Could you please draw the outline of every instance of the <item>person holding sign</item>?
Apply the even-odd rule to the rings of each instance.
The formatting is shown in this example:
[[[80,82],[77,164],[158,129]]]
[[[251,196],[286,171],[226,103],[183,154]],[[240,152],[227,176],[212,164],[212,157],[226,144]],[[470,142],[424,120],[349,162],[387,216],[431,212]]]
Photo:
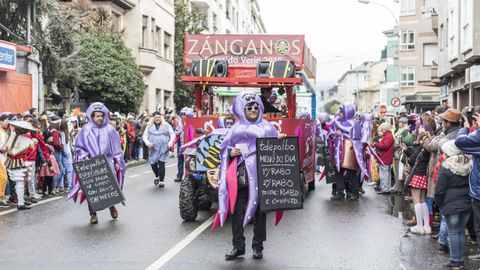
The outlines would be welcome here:
[[[171,125],[166,122],[165,117],[158,112],[153,112],[153,123],[147,127],[143,135],[143,140],[149,149],[149,153],[148,160],[155,175],[154,184],[155,186],[164,187],[165,169],[165,164],[169,157],[169,151],[173,148],[176,135]]]
[[[256,139],[263,137],[273,137],[284,138],[285,134],[279,134],[271,123],[263,118],[264,109],[261,97],[253,92],[245,91],[236,96],[233,106],[233,112],[239,120],[228,132],[221,146],[221,158],[219,188],[219,209],[213,225],[213,230],[219,225],[223,226],[228,214],[232,214],[233,251],[225,255],[225,260],[233,260],[245,254],[245,246],[244,227],[255,218],[253,243],[253,258],[260,260],[263,256],[263,243],[266,239],[266,213],[261,213],[257,210],[259,202],[256,151]],[[281,220],[281,212],[277,212],[277,223]]]
[[[125,163],[119,136],[117,132],[113,126],[109,124],[110,116],[110,111],[103,103],[97,102],[90,105],[86,112],[88,123],[82,127],[75,141],[74,157],[74,161],[78,162],[102,155],[105,155],[109,164],[110,168],[116,174],[115,176],[120,188],[123,189],[124,183]],[[79,182],[78,177],[75,177],[72,189],[68,198],[73,198],[76,202],[79,193],[82,189]],[[92,211],[90,203],[89,205],[90,215],[90,223],[94,224],[98,223],[98,218],[96,212]],[[116,207],[111,205],[110,210],[111,216],[114,220],[118,218],[118,213]],[[83,190],[80,194],[80,204],[86,199]]]

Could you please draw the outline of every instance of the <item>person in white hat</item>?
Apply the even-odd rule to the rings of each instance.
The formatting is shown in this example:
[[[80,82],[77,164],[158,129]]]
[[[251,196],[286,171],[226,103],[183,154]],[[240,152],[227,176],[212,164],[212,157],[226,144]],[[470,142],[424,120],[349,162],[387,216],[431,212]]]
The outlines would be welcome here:
[[[31,139],[25,136],[28,132],[37,132],[30,123],[23,121],[9,121],[9,123],[12,127],[11,135],[7,141],[0,149],[7,157],[5,163],[10,180],[15,182],[15,189],[18,199],[17,210],[24,210],[31,209],[25,205],[24,195],[25,189],[25,180],[28,170],[25,161],[27,151],[31,148],[35,148],[37,143],[36,139]]]

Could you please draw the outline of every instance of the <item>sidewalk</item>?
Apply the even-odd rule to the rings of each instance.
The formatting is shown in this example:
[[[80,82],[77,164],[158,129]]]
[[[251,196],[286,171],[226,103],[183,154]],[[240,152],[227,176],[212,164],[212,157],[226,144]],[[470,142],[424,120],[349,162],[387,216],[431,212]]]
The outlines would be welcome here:
[[[31,206],[40,205],[52,201],[66,197],[67,193],[63,193],[63,194],[56,195],[52,195],[44,196],[40,199],[38,199],[38,203],[29,205]],[[142,165],[147,163],[147,160],[141,159],[139,161],[135,160],[129,161],[126,165],[126,169]],[[8,214],[4,212],[8,212],[9,213],[13,211],[16,211],[16,205],[12,204],[11,203],[10,207],[0,208],[0,215],[3,214]],[[28,211],[32,211],[30,210],[25,210]]]

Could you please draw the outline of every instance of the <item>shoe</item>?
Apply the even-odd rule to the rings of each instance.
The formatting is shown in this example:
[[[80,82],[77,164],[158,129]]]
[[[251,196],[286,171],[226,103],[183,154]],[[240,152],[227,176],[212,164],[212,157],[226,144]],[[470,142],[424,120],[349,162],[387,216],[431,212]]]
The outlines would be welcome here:
[[[90,224],[97,224],[98,222],[98,218],[96,213],[94,213],[90,215],[91,219],[90,217]]]
[[[359,191],[361,194],[365,194],[365,190],[362,188],[364,187],[360,188],[360,191]]]
[[[118,212],[114,206],[113,206],[109,208],[111,216],[114,220],[118,218]]]
[[[430,226],[424,226],[424,234],[430,235],[431,233],[432,235],[432,230]]]
[[[262,259],[263,257],[263,252],[261,250],[257,249],[253,249],[253,258],[256,259]]]
[[[470,255],[468,258],[469,260],[478,261],[480,260],[480,253],[476,253],[478,254]]]
[[[27,210],[31,209],[29,206],[25,205],[20,205],[22,206],[17,206],[17,210],[20,210],[18,211],[23,210]]]
[[[159,182],[158,186],[161,188],[163,188],[165,186],[164,182]]]
[[[440,251],[447,254],[449,253],[449,249],[448,245],[446,245],[440,244],[439,251]]]
[[[14,205],[17,205],[18,203],[18,199],[16,198],[14,199],[10,199],[10,203]]]
[[[56,192],[59,194],[63,194],[64,193],[64,189],[62,188],[58,190],[60,191]]]
[[[6,208],[10,207],[10,203],[6,200],[0,200],[0,208]]]
[[[444,268],[453,269],[457,270],[458,269],[463,269],[464,265],[463,262],[461,262],[449,261],[449,262],[442,264],[443,269]]]
[[[412,233],[421,235],[425,234],[425,231],[423,225],[422,227],[414,226],[412,227],[410,227],[410,232],[412,232]]]
[[[154,184],[155,186],[159,185],[160,180],[159,177],[156,177],[154,180]]]
[[[29,198],[25,198],[24,202],[25,200],[25,205],[29,206],[30,205],[32,204],[31,200]]]
[[[329,199],[332,201],[340,201],[344,200],[344,196],[342,195],[338,195],[338,194],[333,196]]]
[[[380,195],[387,195],[391,193],[390,191],[380,191],[382,190],[375,192]]]
[[[359,200],[359,196],[358,195],[356,196],[353,195],[349,197],[348,200],[351,201],[358,201]]]
[[[374,186],[378,183],[374,181],[370,182],[367,184],[370,186]]]
[[[432,238],[438,240],[440,235],[438,234],[440,233],[436,234],[435,234],[431,236]]]
[[[34,204],[38,203],[37,199],[36,199],[33,197],[31,197],[30,200],[30,202]]]
[[[174,182],[181,182],[182,181],[181,177],[178,177],[174,179]]]
[[[407,227],[408,226],[415,226],[417,223],[415,219],[413,219],[406,222]]]
[[[233,248],[233,249],[230,253],[225,255],[225,260],[227,260],[227,261],[236,259],[240,256],[243,256],[245,254],[245,250],[241,250],[236,248]]]

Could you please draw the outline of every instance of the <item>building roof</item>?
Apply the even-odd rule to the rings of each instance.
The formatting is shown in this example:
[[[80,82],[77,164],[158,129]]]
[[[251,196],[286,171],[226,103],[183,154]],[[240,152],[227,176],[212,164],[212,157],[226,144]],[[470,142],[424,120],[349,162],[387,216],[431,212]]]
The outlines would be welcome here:
[[[357,73],[366,73],[370,72],[373,62],[364,62],[363,64],[359,66],[344,73],[338,81],[339,83],[345,79],[345,78],[348,74]]]

